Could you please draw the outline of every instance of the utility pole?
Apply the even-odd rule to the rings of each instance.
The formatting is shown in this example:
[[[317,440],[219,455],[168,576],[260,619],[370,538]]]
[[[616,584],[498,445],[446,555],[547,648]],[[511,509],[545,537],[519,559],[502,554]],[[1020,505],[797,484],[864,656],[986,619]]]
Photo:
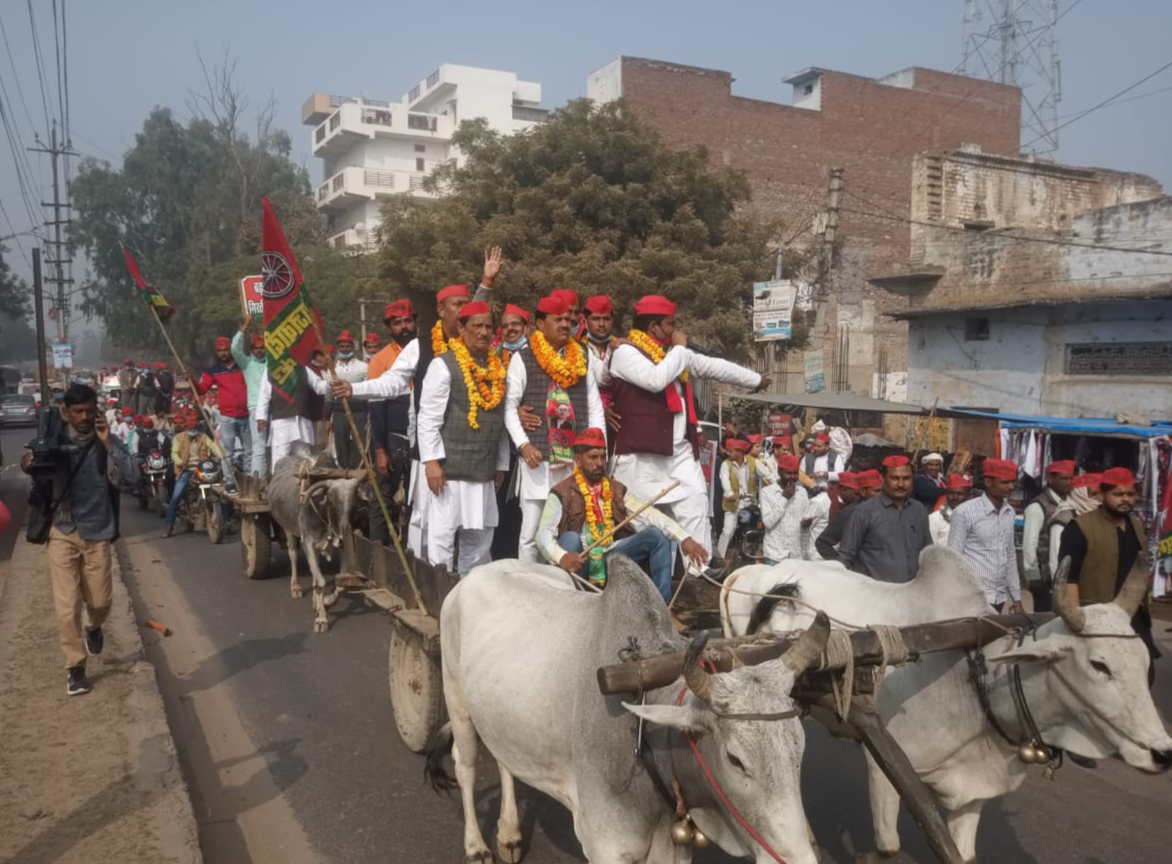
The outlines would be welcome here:
[[[50,147],[41,146],[29,148],[30,151],[44,153],[50,156],[52,170],[53,202],[41,202],[42,206],[52,208],[52,218],[43,224],[53,229],[53,240],[45,242],[52,247],[51,256],[44,262],[50,266],[53,275],[43,280],[54,287],[54,306],[58,331],[58,342],[67,342],[69,335],[69,304],[67,286],[72,286],[71,269],[72,259],[69,254],[67,241],[63,239],[62,227],[71,223],[70,217],[62,218],[62,210],[70,210],[71,204],[62,201],[58,167],[60,158],[67,155],[74,156],[79,155],[72,150],[69,142],[58,143],[56,124],[51,129]]]
[[[50,393],[46,355],[46,343],[44,318],[43,287],[41,267],[41,248],[33,248],[32,254],[36,340],[41,391],[41,405],[50,406]]]
[[[821,262],[822,285],[819,293],[828,293],[828,287],[834,262],[834,245],[836,240],[839,221],[842,188],[844,171],[843,167],[831,167],[830,174],[825,229],[823,233],[823,238]]]

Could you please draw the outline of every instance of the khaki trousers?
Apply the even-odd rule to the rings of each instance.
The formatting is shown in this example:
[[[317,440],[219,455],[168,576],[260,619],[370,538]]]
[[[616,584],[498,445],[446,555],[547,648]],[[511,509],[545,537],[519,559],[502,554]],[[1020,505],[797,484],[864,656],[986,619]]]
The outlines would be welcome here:
[[[61,646],[65,656],[67,668],[85,664],[87,656],[82,629],[81,615],[83,604],[87,613],[90,627],[100,627],[106,619],[112,604],[112,547],[110,541],[85,541],[75,532],[67,535],[54,527],[51,531],[48,544],[50,575]]]

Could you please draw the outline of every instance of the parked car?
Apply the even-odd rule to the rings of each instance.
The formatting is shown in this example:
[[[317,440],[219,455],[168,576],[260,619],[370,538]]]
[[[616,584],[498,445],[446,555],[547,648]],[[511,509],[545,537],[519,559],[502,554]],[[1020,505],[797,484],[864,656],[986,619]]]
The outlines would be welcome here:
[[[35,426],[37,421],[36,412],[36,400],[33,396],[26,394],[8,394],[0,397],[0,427],[11,428],[22,426]]]

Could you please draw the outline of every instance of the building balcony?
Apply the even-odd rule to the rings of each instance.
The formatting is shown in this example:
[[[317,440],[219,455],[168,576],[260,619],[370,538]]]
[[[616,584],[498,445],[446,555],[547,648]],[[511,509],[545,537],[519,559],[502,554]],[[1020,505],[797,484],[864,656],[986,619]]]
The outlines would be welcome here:
[[[319,186],[315,195],[316,206],[321,210],[340,212],[366,201],[389,197],[395,194],[409,194],[419,197],[436,197],[433,193],[424,191],[422,186],[424,174],[419,172],[355,167],[348,167],[334,175]]]
[[[367,240],[367,231],[352,227],[328,237],[326,242],[329,247],[335,249],[350,249],[357,252],[365,251],[368,245]]]
[[[450,116],[407,111],[398,106],[383,102],[364,101],[342,104],[313,130],[312,137],[312,149],[315,156],[336,158],[360,142],[385,137],[401,137],[422,140],[448,140],[455,128]]]

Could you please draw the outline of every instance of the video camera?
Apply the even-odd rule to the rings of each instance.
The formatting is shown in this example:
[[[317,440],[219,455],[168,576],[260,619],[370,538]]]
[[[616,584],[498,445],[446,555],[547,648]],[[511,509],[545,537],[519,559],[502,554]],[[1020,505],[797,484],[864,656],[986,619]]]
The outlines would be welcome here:
[[[34,457],[28,471],[33,476],[52,475],[63,462],[71,455],[79,452],[80,448],[68,438],[65,432],[66,424],[58,405],[41,406],[37,413],[37,435],[27,446]]]

